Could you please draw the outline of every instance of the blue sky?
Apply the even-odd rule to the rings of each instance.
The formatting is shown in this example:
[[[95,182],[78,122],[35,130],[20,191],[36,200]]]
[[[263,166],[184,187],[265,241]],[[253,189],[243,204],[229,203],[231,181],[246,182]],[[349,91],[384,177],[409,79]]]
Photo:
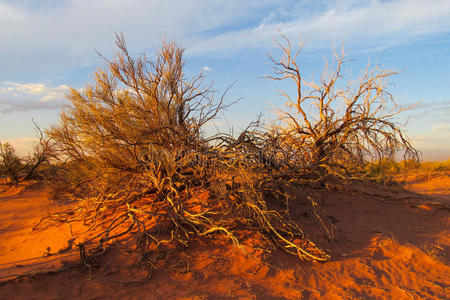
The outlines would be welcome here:
[[[286,101],[278,95],[280,89],[290,90],[289,85],[260,79],[271,72],[266,53],[278,54],[274,41],[280,31],[294,42],[305,41],[304,51],[299,59],[304,75],[310,77],[321,73],[324,56],[328,56],[344,42],[346,55],[351,61],[345,66],[350,78],[355,78],[369,63],[402,72],[392,78],[391,91],[399,105],[415,106],[400,118],[415,146],[424,152],[424,159],[450,159],[450,36],[450,0],[341,1],[223,0],[51,0],[47,1],[17,0],[0,0],[0,140],[12,142],[21,151],[28,151],[35,136],[31,119],[44,128],[58,119],[58,113],[65,102],[64,95],[70,87],[80,88],[92,81],[91,74],[103,64],[95,49],[107,57],[113,57],[115,33],[124,33],[130,51],[135,54],[145,52],[150,55],[156,52],[163,38],[175,41],[185,48],[186,73],[191,75],[203,70],[219,92],[235,81],[235,85],[227,97],[229,101],[241,99],[239,103],[228,109],[216,125],[222,126],[228,122],[236,128],[242,127],[262,111],[266,120],[273,118],[271,105],[280,106]]]

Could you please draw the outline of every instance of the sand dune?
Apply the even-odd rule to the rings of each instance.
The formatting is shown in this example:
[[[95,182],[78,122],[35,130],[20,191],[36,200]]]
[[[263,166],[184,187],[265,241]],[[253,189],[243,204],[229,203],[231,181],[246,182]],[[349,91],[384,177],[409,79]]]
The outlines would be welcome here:
[[[113,245],[105,254],[98,256],[95,267],[83,268],[76,266],[78,254],[76,249],[58,255],[58,250],[66,248],[71,229],[66,225],[37,231],[31,230],[41,217],[65,207],[49,201],[47,191],[41,187],[23,187],[7,189],[0,194],[0,277],[0,298],[5,299],[239,299],[445,299],[450,293],[450,228],[449,224],[450,178],[447,173],[430,178],[410,177],[404,187],[392,187],[388,190],[369,184],[362,184],[332,188],[325,194],[319,194],[313,190],[308,191],[319,203],[319,213],[327,230],[318,225],[318,220],[301,202],[301,196],[292,208],[294,216],[311,238],[331,254],[333,261],[325,263],[306,263],[277,250],[268,255],[258,249],[258,238],[250,234],[243,242],[251,257],[245,256],[222,237],[199,239],[187,249],[166,253],[165,263],[154,269],[150,280],[141,282],[147,274],[144,269],[138,267],[138,254],[125,245],[127,241]],[[38,274],[24,277],[16,276],[34,273]],[[56,272],[61,267],[69,270]],[[302,192],[293,190],[293,196]]]

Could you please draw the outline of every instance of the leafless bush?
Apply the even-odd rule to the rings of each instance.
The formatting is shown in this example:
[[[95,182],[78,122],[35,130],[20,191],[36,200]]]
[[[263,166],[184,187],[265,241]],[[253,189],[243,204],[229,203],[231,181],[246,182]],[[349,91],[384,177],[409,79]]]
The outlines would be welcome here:
[[[267,78],[275,80],[292,80],[297,91],[292,95],[283,93],[287,100],[287,108],[277,110],[284,125],[272,127],[271,131],[276,132],[280,140],[280,146],[290,157],[295,157],[302,174],[307,174],[316,178],[323,178],[329,175],[342,178],[360,178],[366,170],[367,164],[393,158],[396,152],[400,150],[404,152],[404,158],[418,160],[417,151],[412,147],[403,130],[396,122],[395,117],[404,110],[397,106],[388,90],[388,79],[397,72],[368,68],[356,82],[345,81],[343,76],[344,54],[337,54],[330,64],[327,60],[320,81],[305,81],[297,60],[302,50],[302,44],[295,50],[287,38],[282,35],[283,43],[277,43],[283,54],[279,59],[269,56],[275,74]]]
[[[245,248],[240,244],[239,231],[252,230],[264,236],[268,247],[277,246],[304,259],[322,261],[328,260],[329,256],[309,241],[297,224],[290,220],[288,211],[282,212],[269,208],[265,193],[284,195],[276,184],[274,168],[269,167],[269,160],[257,160],[258,155],[265,152],[272,144],[263,131],[259,130],[258,122],[252,124],[237,138],[222,133],[208,138],[204,133],[204,126],[227,106],[223,104],[224,94],[216,101],[211,87],[204,84],[203,73],[186,80],[183,72],[182,49],[172,43],[165,43],[153,61],[142,55],[134,60],[129,54],[122,36],[118,36],[116,43],[120,52],[114,61],[105,60],[108,69],[97,71],[94,84],[81,91],[72,89],[68,97],[72,104],[62,112],[58,125],[51,127],[47,132],[54,142],[55,159],[66,182],[70,187],[67,192],[80,202],[74,210],[48,219],[57,222],[81,221],[90,226],[89,238],[77,242],[81,251],[89,240],[100,245],[110,240],[134,234],[140,235],[140,246],[148,253],[166,245],[179,244],[187,246],[191,238],[219,233],[227,237],[245,253]],[[210,193],[206,200],[199,197],[204,192]]]
[[[8,143],[2,144],[0,141],[0,176],[7,178],[9,184],[16,184],[22,181],[32,179],[38,177],[42,177],[42,172],[39,172],[42,167],[43,163],[47,162],[51,151],[51,147],[49,139],[45,138],[39,127],[35,124],[39,140],[38,144],[35,146],[33,155],[29,156],[20,157],[16,153],[12,145]]]
[[[262,236],[267,248],[278,247],[305,260],[324,261],[330,259],[327,254],[311,242],[291,216],[287,187],[291,185],[338,179],[362,178],[371,162],[393,157],[396,151],[403,150],[406,158],[417,159],[417,153],[394,120],[402,110],[395,106],[388,110],[393,100],[387,89],[388,78],[396,72],[368,69],[356,83],[342,84],[344,55],[336,55],[335,61],[326,66],[319,82],[305,82],[296,60],[302,49],[293,52],[290,42],[285,38],[285,44],[279,44],[284,56],[277,60],[271,57],[275,74],[269,78],[275,80],[292,79],[297,91],[293,97],[286,94],[288,108],[279,110],[282,125],[265,128],[258,119],[236,136],[222,133],[206,137],[204,126],[226,107],[223,102],[225,94],[216,101],[211,86],[205,85],[203,73],[186,80],[183,71],[182,49],[172,43],[165,43],[153,61],[142,55],[135,59],[128,53],[123,36],[117,36],[119,54],[115,60],[105,60],[107,69],[96,72],[93,84],[82,90],[72,89],[67,98],[72,102],[61,115],[59,124],[50,128],[47,133],[54,143],[53,159],[59,167],[56,185],[79,203],[73,210],[50,218],[51,222],[68,222],[81,221],[89,226],[87,238],[76,242],[84,259],[85,243],[90,242],[101,245],[110,240],[137,234],[147,264],[154,266],[149,253],[173,245],[188,245],[192,238],[218,233],[227,237],[245,253],[245,248],[241,243],[242,232],[251,230]],[[316,210],[316,202],[307,196],[321,225],[325,226]]]

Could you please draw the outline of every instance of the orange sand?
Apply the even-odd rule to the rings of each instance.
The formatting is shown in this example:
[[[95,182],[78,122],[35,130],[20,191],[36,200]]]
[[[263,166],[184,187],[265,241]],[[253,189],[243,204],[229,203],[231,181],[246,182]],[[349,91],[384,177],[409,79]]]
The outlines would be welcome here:
[[[65,247],[71,232],[65,226],[36,232],[30,230],[39,219],[57,208],[47,200],[47,191],[37,188],[9,189],[0,193],[0,281],[5,281],[0,287],[0,299],[223,299],[445,299],[450,293],[450,228],[449,224],[450,176],[443,174],[430,179],[411,179],[406,186],[410,191],[399,188],[388,191],[367,184],[336,189],[315,198],[320,207],[320,215],[329,228],[333,225],[329,235],[319,226],[315,217],[305,212],[300,204],[292,206],[297,219],[309,236],[332,255],[332,261],[327,263],[306,263],[276,250],[269,258],[270,266],[256,262],[262,254],[254,245],[256,241],[249,237],[244,243],[255,259],[243,256],[239,250],[223,239],[212,239],[206,238],[193,242],[190,248],[169,256],[166,266],[153,271],[151,280],[144,283],[135,282],[142,279],[144,274],[135,267],[136,254],[118,245],[114,246],[104,255],[100,257],[101,267],[90,270],[78,268],[61,272],[25,277],[6,282],[14,274],[22,274],[32,271],[53,270],[65,265],[65,260],[77,261],[77,251],[41,258],[48,246],[51,254]]]

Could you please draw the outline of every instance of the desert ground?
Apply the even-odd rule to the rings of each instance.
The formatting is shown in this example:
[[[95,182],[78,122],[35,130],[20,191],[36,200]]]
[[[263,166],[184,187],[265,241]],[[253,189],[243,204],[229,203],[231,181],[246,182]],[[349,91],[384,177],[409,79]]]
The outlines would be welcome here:
[[[131,241],[116,241],[87,265],[80,266],[79,250],[58,251],[67,248],[72,231],[83,230],[83,224],[72,228],[68,225],[33,230],[34,226],[45,216],[63,209],[70,203],[52,201],[50,191],[40,184],[24,184],[14,187],[3,188],[0,195],[0,299],[445,299],[450,293],[450,236],[449,215],[450,193],[450,172],[440,172],[432,174],[416,174],[396,179],[401,183],[385,186],[363,183],[329,187],[328,192],[315,194],[318,206],[315,212],[305,208],[302,189],[289,191],[298,198],[292,208],[296,221],[302,224],[306,233],[331,255],[331,261],[324,263],[305,262],[278,250],[265,254],[258,246],[258,237],[249,234],[243,242],[247,255],[221,236],[198,239],[188,248],[165,253],[148,275],[147,270],[138,264],[137,253],[125,245]],[[318,226],[318,222],[323,222],[325,226]],[[314,188],[308,193],[314,195]]]

